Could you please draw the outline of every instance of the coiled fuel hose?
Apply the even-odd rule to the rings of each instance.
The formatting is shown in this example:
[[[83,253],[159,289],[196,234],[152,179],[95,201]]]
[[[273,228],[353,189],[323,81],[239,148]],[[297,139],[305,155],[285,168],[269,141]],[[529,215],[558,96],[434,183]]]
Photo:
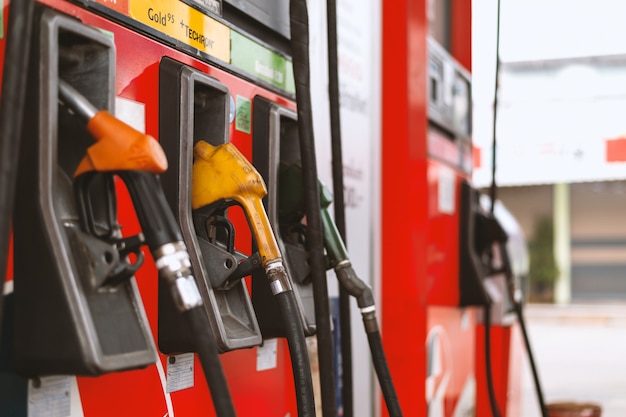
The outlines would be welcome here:
[[[230,142],[216,147],[204,141],[198,141],[194,148],[194,161],[192,171],[192,209],[195,210],[220,201],[234,201],[243,208],[255,240],[263,267],[267,276],[271,290],[278,304],[283,320],[292,364],[299,417],[315,417],[315,405],[310,366],[304,332],[291,282],[284,267],[281,254],[262,202],[267,192],[263,179],[253,166]]]
[[[307,4],[306,0],[290,0],[290,26],[298,121],[298,129],[303,177],[305,208],[307,219],[307,239],[315,308],[316,334],[317,339],[321,397],[323,417],[337,417],[336,389],[333,356],[334,349],[330,317],[331,318],[326,275],[323,234],[319,197],[315,142],[314,140],[311,99],[309,52],[309,29]]]
[[[195,340],[195,345],[211,394],[215,411],[218,417],[236,417],[235,411],[228,386],[218,354],[217,345],[211,330],[200,293],[191,271],[191,262],[179,228],[165,198],[157,174],[167,169],[167,161],[162,149],[155,139],[136,130],[117,119],[105,111],[98,111],[87,99],[66,83],[59,80],[59,99],[87,123],[87,129],[97,142],[89,148],[74,175],[75,187],[87,186],[93,177],[101,174],[118,176],[124,181],[131,196],[144,237],[153,257],[161,279],[167,284],[178,310],[187,321]]]

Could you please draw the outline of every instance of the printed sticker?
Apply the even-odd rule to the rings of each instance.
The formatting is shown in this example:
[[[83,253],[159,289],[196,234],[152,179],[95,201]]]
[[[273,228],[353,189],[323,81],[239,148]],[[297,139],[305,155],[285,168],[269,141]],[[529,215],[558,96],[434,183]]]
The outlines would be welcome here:
[[[236,121],[235,128],[238,130],[249,134],[251,131],[251,101],[244,97],[237,95],[236,100]]]
[[[194,353],[186,353],[182,354],[169,356],[167,360],[167,392],[170,393],[193,387],[194,385]]]

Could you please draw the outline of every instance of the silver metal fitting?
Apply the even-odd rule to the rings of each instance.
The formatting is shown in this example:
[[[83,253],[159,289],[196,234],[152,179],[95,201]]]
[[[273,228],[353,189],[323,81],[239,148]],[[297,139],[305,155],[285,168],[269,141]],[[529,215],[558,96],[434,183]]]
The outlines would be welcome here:
[[[271,290],[273,295],[277,295],[284,292],[292,290],[292,286],[289,278],[286,271],[281,258],[268,262],[265,266],[265,270],[267,277],[269,280]]]
[[[191,264],[189,255],[183,242],[180,241],[163,245],[153,252],[156,266],[159,272],[159,276],[167,282],[171,289],[175,303],[181,312],[187,311],[203,305],[203,301],[196,283],[191,271]]]
[[[351,265],[351,263],[349,259],[347,259],[342,261],[338,263],[337,263],[334,269],[336,270],[341,268],[350,267]]]
[[[187,275],[175,279],[172,287],[171,287],[174,300],[180,312],[184,312],[203,305],[203,301],[194,278],[192,275]]]
[[[361,314],[363,315],[377,311],[375,305],[370,305],[372,306],[365,307],[360,309]]]

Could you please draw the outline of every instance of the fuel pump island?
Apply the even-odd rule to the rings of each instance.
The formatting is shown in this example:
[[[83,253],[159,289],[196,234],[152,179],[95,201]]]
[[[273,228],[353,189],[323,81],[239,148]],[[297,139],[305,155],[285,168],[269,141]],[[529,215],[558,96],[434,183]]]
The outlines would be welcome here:
[[[495,215],[480,205],[478,191],[472,187],[471,2],[426,0],[314,2],[302,0],[5,0],[3,6],[1,127],[2,179],[2,268],[5,272],[0,335],[0,415],[10,417],[199,416],[488,416],[495,405],[501,416],[519,417],[521,337],[514,311],[515,276],[506,247],[507,232]]]

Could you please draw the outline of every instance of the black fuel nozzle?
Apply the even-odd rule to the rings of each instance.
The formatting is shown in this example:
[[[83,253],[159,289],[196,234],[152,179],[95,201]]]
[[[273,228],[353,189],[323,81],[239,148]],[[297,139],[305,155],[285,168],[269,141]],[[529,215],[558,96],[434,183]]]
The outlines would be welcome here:
[[[508,234],[500,222],[494,214],[480,211],[475,215],[475,247],[483,255],[482,257],[485,261],[485,268],[489,275],[504,274],[509,298],[512,305],[514,306],[522,300],[521,290],[517,289],[507,246],[508,238]],[[496,260],[496,250],[498,255]]]

